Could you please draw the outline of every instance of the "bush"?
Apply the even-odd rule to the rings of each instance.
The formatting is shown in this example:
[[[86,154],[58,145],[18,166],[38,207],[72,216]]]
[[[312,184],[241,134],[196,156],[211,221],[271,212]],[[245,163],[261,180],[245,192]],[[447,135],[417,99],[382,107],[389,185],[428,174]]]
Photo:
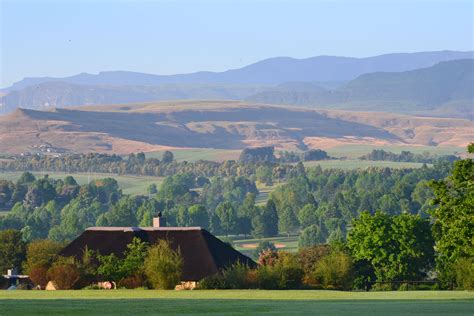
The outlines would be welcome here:
[[[259,256],[258,261],[259,264],[265,266],[272,266],[277,262],[278,258],[278,252],[274,251],[276,250],[269,249],[265,249],[267,250],[262,251]]]
[[[278,272],[274,267],[270,266],[261,266],[257,269],[256,273],[258,288],[265,289],[278,289],[279,287],[279,279],[280,277]]]
[[[276,263],[273,268],[276,269],[279,275],[279,289],[297,289],[302,287],[303,281],[302,283],[304,273],[300,263],[299,263],[297,255],[287,252],[280,252]]]
[[[48,267],[44,265],[38,265],[33,267],[29,268],[29,277],[32,282],[37,286],[40,286],[42,290],[43,289],[45,288],[49,280],[50,280],[48,276]]]
[[[465,290],[474,290],[474,258],[459,258],[454,265],[454,271],[455,273],[457,286]]]
[[[48,274],[49,279],[55,282],[59,289],[66,290],[73,289],[76,284],[80,278],[80,271],[75,265],[66,263],[62,263],[55,265],[49,269]]]
[[[274,252],[276,252],[276,249],[275,244],[269,241],[261,241],[257,246],[253,254],[254,258],[260,258],[260,257],[262,253],[267,251],[270,250]]]
[[[334,251],[324,257],[316,264],[314,274],[315,279],[326,288],[335,289],[348,290],[352,288],[353,280],[353,269],[352,258],[348,255],[341,251]]]
[[[298,258],[301,266],[303,270],[304,274],[303,280],[304,284],[313,286],[317,283],[314,277],[314,272],[315,266],[322,258],[330,253],[330,247],[327,245],[317,245],[315,246],[303,248],[298,251]]]
[[[198,288],[205,289],[244,289],[255,288],[257,284],[255,273],[249,267],[239,262],[228,268],[224,270],[220,273],[214,275],[203,279],[200,283]]]
[[[173,289],[181,281],[181,277],[183,265],[183,261],[179,249],[176,251],[172,250],[168,241],[160,240],[158,243],[149,248],[148,254],[144,261],[145,273],[153,288],[160,289]]]
[[[30,270],[34,267],[41,266],[47,267],[49,268],[55,260],[59,251],[63,248],[62,244],[54,241],[48,240],[35,240],[30,243],[27,247],[26,256],[27,259],[24,268],[27,273],[31,274]]]
[[[139,275],[135,275],[129,276],[124,278],[118,282],[117,286],[121,288],[132,289],[139,288],[144,286],[145,281],[141,274],[137,274]]]

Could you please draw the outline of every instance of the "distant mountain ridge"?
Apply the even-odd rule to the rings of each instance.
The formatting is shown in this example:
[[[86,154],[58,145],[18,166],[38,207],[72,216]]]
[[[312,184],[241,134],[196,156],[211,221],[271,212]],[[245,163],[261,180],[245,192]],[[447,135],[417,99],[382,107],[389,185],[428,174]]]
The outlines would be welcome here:
[[[256,94],[247,98],[248,101],[272,104],[281,104],[307,106],[328,107],[334,106],[347,109],[353,109],[376,110],[381,110],[397,112],[413,112],[427,110],[437,110],[443,107],[450,107],[453,112],[453,116],[465,117],[466,114],[472,116],[474,111],[474,59],[465,59],[441,62],[430,67],[402,72],[380,72],[364,74],[342,86],[331,90],[316,86],[312,86],[304,82],[298,84],[294,83],[290,86],[284,84]]]
[[[84,73],[64,78],[42,77],[35,77],[27,78],[15,83],[5,90],[16,90],[46,82],[59,81],[75,84],[90,85],[145,85],[178,84],[260,84],[274,85],[290,81],[344,81],[351,80],[365,73],[380,72],[399,72],[431,66],[437,62],[459,59],[474,58],[474,52],[437,51],[435,52],[401,53],[395,53],[363,58],[328,56],[319,56],[302,59],[283,57],[269,58],[238,69],[233,69],[222,72],[214,72],[204,71],[186,74],[166,75],[156,75],[143,73],[123,71],[113,71],[101,72],[97,75]]]

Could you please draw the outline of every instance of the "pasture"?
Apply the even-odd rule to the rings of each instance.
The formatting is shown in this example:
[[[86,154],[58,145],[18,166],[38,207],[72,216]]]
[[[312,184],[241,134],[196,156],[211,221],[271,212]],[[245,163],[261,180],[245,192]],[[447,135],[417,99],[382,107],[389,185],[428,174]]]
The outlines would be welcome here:
[[[357,160],[323,160],[319,161],[314,161],[304,162],[305,167],[312,167],[320,165],[322,169],[333,169],[331,168],[351,170],[356,169],[366,169],[372,167],[386,167],[396,169],[415,168],[419,168],[423,166],[423,163],[402,162],[384,161]]]
[[[162,178],[158,177],[133,176],[129,175],[120,175],[100,173],[71,173],[49,172],[31,172],[38,178],[47,175],[52,178],[63,179],[67,176],[73,176],[78,183],[79,184],[86,184],[96,179],[109,178],[114,178],[118,183],[124,194],[138,195],[141,194],[147,194],[147,189],[149,185],[154,183],[158,186],[162,182]],[[17,181],[23,172],[0,172],[0,180],[6,180]]]
[[[474,293],[461,291],[444,292],[440,291],[380,292],[349,292],[314,290],[269,291],[261,290],[205,290],[183,291],[131,290],[80,290],[76,291],[0,291],[0,315],[89,315],[93,314],[108,315],[130,315],[180,315],[184,314],[195,315],[313,315],[318,314],[333,315],[472,315],[474,307]]]

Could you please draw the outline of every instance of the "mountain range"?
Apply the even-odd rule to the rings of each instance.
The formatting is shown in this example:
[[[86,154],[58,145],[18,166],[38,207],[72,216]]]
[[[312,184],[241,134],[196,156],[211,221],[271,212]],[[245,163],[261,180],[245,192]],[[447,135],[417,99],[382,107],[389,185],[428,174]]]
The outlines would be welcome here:
[[[46,77],[26,78],[3,90],[4,95],[0,97],[0,113],[8,113],[18,108],[41,109],[45,108],[103,104],[116,104],[184,99],[245,100],[255,102],[311,106],[357,110],[382,110],[396,112],[423,114],[427,110],[432,115],[460,117],[472,112],[472,60],[474,52],[439,51],[430,52],[390,54],[364,58],[323,56],[301,59],[282,57],[267,59],[242,68],[219,72],[202,72],[166,76],[122,71],[102,72],[96,75],[85,73],[69,77],[59,78]]]

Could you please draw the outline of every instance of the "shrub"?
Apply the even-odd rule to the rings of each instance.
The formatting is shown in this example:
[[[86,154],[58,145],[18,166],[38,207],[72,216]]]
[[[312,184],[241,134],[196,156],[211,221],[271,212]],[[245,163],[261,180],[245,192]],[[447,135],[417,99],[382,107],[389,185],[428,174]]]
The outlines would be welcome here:
[[[169,242],[161,239],[158,243],[149,248],[148,254],[144,263],[145,273],[153,288],[162,289],[172,289],[180,282],[182,273],[183,261],[179,249],[175,251],[171,248]]]
[[[32,282],[36,285],[41,287],[41,290],[45,288],[49,280],[50,280],[48,276],[48,267],[44,265],[38,265],[33,267],[29,268],[29,277]]]
[[[315,265],[314,278],[326,288],[348,290],[352,288],[353,278],[353,269],[352,258],[348,255],[341,251],[334,251],[324,257]]]
[[[254,271],[244,264],[239,262],[217,274],[203,279],[199,284],[199,288],[204,289],[244,289],[255,288],[257,285],[257,281],[256,276]]]
[[[75,265],[66,263],[61,263],[55,265],[49,269],[48,274],[49,279],[53,281],[57,284],[58,288],[62,290],[66,290],[73,289],[75,285],[80,279],[80,271]]]
[[[275,244],[269,241],[261,241],[257,246],[253,254],[254,258],[260,258],[260,257],[262,253],[267,251],[270,250],[274,252],[276,252],[276,249]]]
[[[454,265],[454,271],[455,273],[457,286],[465,290],[474,290],[474,258],[470,258],[462,258],[458,259]]]
[[[27,259],[24,267],[26,272],[31,274],[30,270],[34,267],[43,266],[49,268],[57,257],[58,252],[62,249],[63,245],[57,242],[49,240],[35,240],[30,243],[27,247],[26,256]]]
[[[259,288],[264,289],[278,289],[279,287],[279,273],[274,267],[266,265],[259,267],[256,272],[257,283]]]
[[[298,257],[299,261],[304,273],[303,282],[308,285],[314,285],[317,283],[314,277],[314,272],[315,266],[319,261],[322,258],[330,253],[330,247],[327,245],[318,245],[310,247],[302,248],[298,251]]]
[[[141,274],[137,275],[135,275],[129,276],[124,278],[118,282],[117,286],[121,288],[132,289],[143,287],[145,281]]]
[[[301,288],[303,283],[302,282],[304,273],[300,263],[299,263],[297,255],[287,252],[280,252],[276,263],[274,266],[274,268],[277,272],[279,276],[279,288],[284,289],[294,289]]]
[[[278,252],[275,252],[277,251],[271,249],[267,249],[267,250],[262,251],[259,256],[258,261],[259,264],[265,266],[272,266],[277,262],[278,258]]]

